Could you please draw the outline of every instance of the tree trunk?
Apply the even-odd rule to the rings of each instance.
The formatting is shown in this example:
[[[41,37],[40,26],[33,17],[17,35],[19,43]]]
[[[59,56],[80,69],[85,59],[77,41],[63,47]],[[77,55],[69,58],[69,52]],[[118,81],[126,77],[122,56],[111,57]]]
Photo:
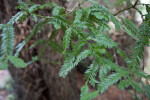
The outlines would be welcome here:
[[[37,33],[37,35],[33,37],[30,41],[25,47],[21,53],[20,56],[26,62],[30,61],[32,57],[37,55],[41,53],[42,48],[44,51],[41,57],[41,58],[46,60],[42,61],[36,61],[35,63],[31,64],[26,68],[22,69],[18,69],[11,66],[10,65],[9,70],[14,81],[13,86],[14,86],[14,90],[16,94],[16,99],[14,100],[79,100],[79,91],[77,88],[75,78],[73,73],[69,74],[65,79],[60,78],[58,73],[59,73],[60,66],[62,65],[63,59],[62,55],[59,53],[53,52],[53,50],[49,47],[45,45],[40,45],[33,48],[29,50],[26,50],[31,44],[32,43],[39,39],[43,38],[44,39],[48,39],[48,35],[50,32],[52,28],[46,27],[42,33]],[[18,12],[14,9],[17,4],[17,0],[0,0],[0,23],[5,23],[10,19],[12,15],[16,14]],[[16,24],[15,27],[15,36],[16,34],[15,42],[16,44],[20,42],[25,39],[28,34],[29,34],[35,23],[33,22],[31,18],[30,18],[25,21],[26,22]],[[66,3],[62,0],[52,0],[54,1],[58,4],[63,6]],[[42,11],[38,12],[41,13],[45,15],[50,15],[51,10],[44,10],[46,11]],[[43,3],[43,0],[33,0],[31,0],[36,2],[34,3]],[[61,33],[62,35],[61,29],[58,34],[59,35],[59,39],[57,37],[57,40],[61,39],[62,37]],[[51,0],[49,0],[44,0],[44,2],[47,2]]]

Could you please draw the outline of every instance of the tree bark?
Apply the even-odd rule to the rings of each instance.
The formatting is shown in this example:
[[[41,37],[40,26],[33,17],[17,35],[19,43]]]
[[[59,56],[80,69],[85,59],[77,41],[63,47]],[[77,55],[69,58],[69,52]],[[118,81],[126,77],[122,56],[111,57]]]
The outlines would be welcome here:
[[[31,64],[26,68],[22,69],[18,69],[12,66],[9,67],[9,70],[14,81],[13,86],[14,86],[14,90],[16,94],[16,99],[14,100],[79,100],[79,91],[76,85],[76,83],[75,78],[73,73],[71,73],[64,79],[60,78],[58,73],[59,73],[60,66],[62,65],[63,59],[62,55],[59,53],[54,52],[50,47],[41,45],[35,47],[29,50],[26,50],[31,44],[32,43],[39,39],[43,38],[44,39],[48,39],[48,35],[50,32],[52,28],[47,27],[41,32],[43,33],[37,33],[30,41],[25,47],[21,53],[20,56],[26,62],[30,61],[33,56],[37,56],[41,51],[42,48],[44,51],[41,57],[43,59],[49,60],[45,62],[43,61],[36,61],[35,63]],[[18,11],[14,9],[17,4],[17,0],[0,0],[0,23],[6,23],[11,17],[13,15]],[[35,23],[33,22],[31,18],[30,18],[25,21],[26,22],[16,24],[15,27],[15,33],[16,37],[15,40],[15,44],[16,44],[22,41],[26,38],[26,36],[30,34],[30,32],[33,27]],[[64,6],[65,2],[62,0],[52,0],[55,2],[60,5]],[[40,11],[39,13],[50,15],[52,11],[48,10],[44,10],[46,11]],[[36,2],[34,3],[39,3],[48,2],[51,0],[31,0]],[[62,31],[60,30],[58,34],[60,36],[56,39],[58,40],[62,38]]]

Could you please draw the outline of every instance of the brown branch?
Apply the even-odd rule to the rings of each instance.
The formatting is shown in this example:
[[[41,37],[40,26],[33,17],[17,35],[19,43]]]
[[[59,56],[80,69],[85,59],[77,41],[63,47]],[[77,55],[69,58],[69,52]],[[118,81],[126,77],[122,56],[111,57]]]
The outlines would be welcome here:
[[[122,12],[126,10],[128,10],[134,7],[131,7],[133,6],[126,8],[121,10],[115,14],[112,14],[115,16]]]
[[[133,4],[135,5],[130,4],[133,5],[127,8],[125,8],[121,10],[115,14],[112,14],[115,16],[122,12],[126,10],[128,10],[132,8],[138,10],[134,7],[136,7],[139,0],[135,0],[137,1]]]
[[[139,0],[136,0],[135,4],[134,2],[133,8],[136,6]]]

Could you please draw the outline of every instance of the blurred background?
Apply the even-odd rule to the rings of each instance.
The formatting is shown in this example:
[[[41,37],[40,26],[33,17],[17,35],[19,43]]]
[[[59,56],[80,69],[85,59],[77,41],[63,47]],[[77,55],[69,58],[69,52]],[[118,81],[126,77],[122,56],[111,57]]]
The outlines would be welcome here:
[[[59,78],[58,74],[60,66],[60,64],[55,64],[51,62],[42,62],[38,61],[24,69],[16,69],[12,67],[11,67],[7,70],[0,70],[0,100],[71,100],[68,94],[71,92],[75,99],[73,100],[79,100],[79,98],[80,88],[84,85],[85,81],[84,79],[83,81],[83,74],[85,70],[82,64],[78,65],[76,70],[70,74],[70,76],[65,79],[63,79]],[[129,88],[125,90],[124,91],[119,89],[115,86],[112,86],[105,94],[101,95],[100,95],[95,99],[92,100],[134,100],[134,96],[133,89]],[[0,23],[5,23],[15,14],[20,10],[15,10],[15,6],[17,6],[17,0],[0,0]],[[130,47],[131,49],[133,45],[132,43],[133,41],[131,37],[130,37],[125,33],[119,33],[115,31],[114,27],[110,22],[110,26],[112,26],[112,30],[110,30],[110,35],[114,41],[118,42],[121,48],[128,54],[130,53]],[[30,31],[33,27],[34,24],[29,17],[25,22],[16,24],[15,26],[16,28],[16,44],[25,39],[25,37]],[[118,0],[95,0],[100,3],[99,4],[103,5],[109,9],[111,13],[116,13],[120,10],[124,8],[130,6],[125,3],[118,5]],[[133,9],[130,9],[119,14],[119,16],[126,18],[128,18],[131,20],[138,26],[142,23],[142,20],[140,14]],[[37,55],[38,51],[41,46],[38,46],[28,52],[24,50],[21,54],[20,58],[21,56],[25,61],[29,61],[33,55]],[[144,71],[149,74],[150,74],[150,47],[146,47],[146,49],[144,53],[145,57],[144,63],[145,67]],[[67,7],[65,8],[71,9],[76,5],[77,1],[78,0],[52,0],[60,5]],[[53,60],[51,61],[60,62],[62,65],[62,55],[53,53],[54,54],[46,53],[47,55],[42,58],[45,58]],[[44,0],[46,1],[38,0],[30,0],[36,3],[50,2],[51,0]],[[48,10],[44,11],[37,12],[44,15],[48,15],[52,12]],[[148,97],[147,99],[144,93],[140,95],[139,94],[139,99],[144,100],[148,100]],[[139,2],[147,4],[150,4],[150,0],[140,0]],[[138,9],[145,13],[145,9],[144,6],[138,6]],[[91,5],[90,3],[86,3],[82,5],[83,7],[87,7]],[[118,56],[119,65],[124,65],[124,62],[120,61]],[[47,29],[48,30],[44,30],[45,34],[51,31]],[[90,87],[90,91],[94,91],[94,88]],[[129,0],[134,4],[135,0]],[[45,52],[49,52],[49,48],[48,50],[47,48]],[[73,88],[71,91],[69,87]],[[144,78],[142,81],[145,82]],[[33,39],[33,41],[35,40],[37,39]],[[57,65],[58,68],[56,68]],[[47,57],[50,56],[52,57]],[[143,63],[142,61],[141,64]],[[71,74],[73,73],[74,75]]]

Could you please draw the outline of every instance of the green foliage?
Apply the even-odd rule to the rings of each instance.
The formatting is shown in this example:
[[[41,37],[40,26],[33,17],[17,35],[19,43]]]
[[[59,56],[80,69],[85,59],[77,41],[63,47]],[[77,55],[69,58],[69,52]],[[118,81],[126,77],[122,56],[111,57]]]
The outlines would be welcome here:
[[[101,93],[105,93],[103,92],[109,88],[107,87],[109,87],[115,83],[119,81],[117,80],[120,80],[123,75],[120,73],[114,73],[112,74],[108,76],[107,75],[107,79],[106,77],[99,85],[98,83],[98,90],[102,91],[101,92]]]
[[[73,62],[75,61],[75,57],[69,56],[71,57],[66,58],[66,61],[65,59],[64,64],[61,69],[59,75],[63,77],[65,77],[75,66]]]
[[[116,43],[107,36],[108,35],[102,34],[98,34],[96,35],[94,36],[96,37],[88,37],[87,40],[92,40],[96,42],[99,46],[103,46],[107,48],[112,48],[117,46],[117,43]]]
[[[83,12],[81,11],[83,10],[79,10],[75,12],[77,13],[76,14],[75,18],[74,23],[79,23],[82,17]]]
[[[124,59],[128,58],[127,57],[124,51],[119,48],[117,50],[118,55]]]
[[[1,48],[1,57],[3,58],[7,56],[8,55],[12,55],[14,46],[14,30],[13,26],[8,24],[5,28],[4,27],[1,35],[2,36],[1,43],[2,43]]]
[[[122,4],[125,0],[119,0],[116,4],[117,6]]]
[[[86,43],[82,37],[81,39],[79,39],[77,44],[73,46],[73,52],[76,57],[82,50]]]
[[[124,89],[131,86],[140,93],[143,91],[140,86],[138,82],[134,81],[134,76],[136,76],[140,79],[142,77],[148,80],[149,76],[141,71],[139,70],[140,63],[143,58],[144,47],[149,46],[150,30],[149,6],[145,6],[148,13],[139,28],[129,19],[120,18],[119,21],[114,15],[110,13],[108,9],[103,6],[99,5],[93,0],[84,0],[82,3],[86,1],[93,3],[92,7],[84,8],[80,6],[75,9],[71,11],[62,7],[61,7],[54,3],[47,3],[42,5],[31,3],[27,4],[19,0],[19,6],[15,7],[18,9],[21,9],[21,11],[11,18],[7,24],[0,24],[0,30],[2,30],[1,39],[1,47],[0,55],[1,53],[0,62],[0,69],[8,69],[8,61],[18,68],[23,68],[32,63],[38,60],[41,56],[46,46],[48,46],[54,50],[54,51],[58,51],[64,55],[64,63],[61,68],[59,75],[62,77],[66,77],[71,70],[74,68],[85,58],[92,58],[93,60],[89,67],[85,72],[85,77],[86,83],[81,89],[81,100],[90,100],[98,95],[98,93],[104,93],[108,88],[114,84],[118,85],[119,89]],[[37,32],[42,30],[45,25],[50,25],[54,28],[48,40],[42,38],[36,41],[28,48],[30,49],[39,44],[44,44],[44,45],[38,56],[32,58],[32,60],[26,64],[22,59],[18,57],[20,52],[23,48]],[[127,57],[125,52],[118,47],[118,43],[115,42],[110,38],[108,33],[111,28],[109,25],[109,22],[113,22],[117,31],[119,32],[124,31],[135,40],[134,46],[131,53],[129,57]],[[14,39],[15,37],[13,25],[14,23],[21,22],[28,18],[30,15],[36,23],[31,32],[24,41],[20,43],[15,47],[17,50],[13,53],[14,49]],[[115,52],[126,62],[127,66],[120,66],[113,61],[117,60],[111,54],[109,50],[113,50]],[[52,16],[44,16],[36,14],[36,11],[45,9],[44,8],[52,9]],[[61,29],[64,33],[63,39],[62,39],[61,43],[56,41],[54,38],[57,36],[57,30]],[[88,84],[92,85],[93,87],[98,89],[96,91],[88,93]],[[123,4],[123,0],[119,0],[118,5]],[[144,87],[144,91],[147,91],[146,95],[150,94]],[[130,2],[124,1],[130,4]]]
[[[84,59],[90,54],[90,50],[86,50],[82,52],[77,56],[76,57],[73,55],[69,56],[71,57],[66,58],[66,59],[63,66],[62,67],[59,75],[63,77],[64,77],[77,65],[80,61]]]
[[[63,38],[63,45],[66,50],[69,46],[71,38],[71,33],[72,29],[70,28],[68,28],[65,32],[65,34]]]
[[[13,56],[9,56],[7,57],[10,62],[16,67],[18,68],[22,68],[26,67],[26,63],[21,59],[17,57]]]
[[[52,41],[49,41],[48,45],[52,48],[54,49],[54,52],[56,50],[60,52],[61,54],[63,52],[63,48],[57,43]]]
[[[38,40],[29,47],[30,50],[32,48],[39,44],[47,42],[43,39],[40,39]]]
[[[139,30],[138,29],[132,21],[128,19],[122,19],[122,21],[125,26],[123,26],[126,32],[131,36],[136,39],[138,38],[138,34]]]
[[[59,14],[63,13],[64,9],[62,7],[58,6],[54,7],[54,8],[52,12],[53,16],[59,16]]]
[[[9,63],[5,60],[4,62],[1,58],[0,63],[0,70],[4,70],[7,69],[8,65],[7,63]]]
[[[120,83],[118,85],[119,88],[123,90],[128,87],[129,87],[130,84],[128,79],[120,81]]]
[[[98,95],[99,91],[93,91],[95,92],[91,92],[87,94],[82,97],[81,96],[81,100],[90,100],[94,98]]]
[[[81,96],[80,94],[81,97],[85,96],[88,92],[88,90],[89,90],[87,85],[84,85],[81,89]]]
[[[144,92],[143,91],[141,87],[140,88],[139,84],[133,81],[130,81],[131,86],[137,91],[140,93]]]
[[[123,80],[119,83],[118,87],[123,90],[124,89],[130,86],[131,85],[134,89],[140,93],[144,92],[143,91],[141,87],[135,82],[131,80],[125,79],[127,80]]]
[[[49,21],[46,20],[48,19],[40,19],[42,20],[38,20],[40,21],[36,24],[32,30],[30,35],[21,43],[20,43],[16,46],[17,50],[16,51],[15,56],[18,56],[21,50],[22,50],[26,43],[30,42],[29,41],[35,34],[38,30],[40,26]]]
[[[85,74],[85,78],[87,81],[88,82],[94,87],[95,87],[95,83],[99,82],[94,78],[97,76],[97,71],[98,73],[99,66],[96,61],[93,61],[93,62],[86,71]]]
[[[150,99],[150,90],[149,92],[150,88],[150,83],[149,85],[148,81],[146,81],[146,85],[142,82],[141,81],[142,87],[143,88],[148,99]]]

